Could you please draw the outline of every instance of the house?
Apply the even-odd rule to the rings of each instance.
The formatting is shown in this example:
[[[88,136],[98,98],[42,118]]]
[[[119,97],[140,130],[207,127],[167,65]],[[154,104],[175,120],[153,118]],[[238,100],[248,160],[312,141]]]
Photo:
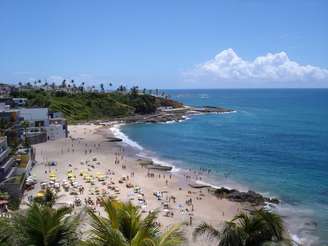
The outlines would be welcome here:
[[[23,120],[29,122],[31,127],[45,127],[49,126],[48,113],[48,108],[21,108],[20,111],[20,115]]]
[[[14,102],[11,97],[5,96],[1,96],[0,99],[0,103],[5,103],[3,104],[7,105],[11,107],[14,107]]]
[[[25,106],[27,103],[27,98],[12,98],[13,101],[15,106],[18,107]]]
[[[0,95],[5,95],[5,96],[9,95],[12,90],[12,87],[8,85],[4,84],[0,84]]]
[[[29,122],[29,126],[26,133],[28,140],[30,144],[34,144],[44,142],[48,140],[54,140],[62,138],[68,137],[67,123],[66,119],[62,118],[62,113],[58,112],[53,112],[49,113],[47,108],[21,108],[20,111],[20,115],[23,120]]]
[[[0,119],[8,123],[15,123],[19,121],[20,117],[20,111],[16,110],[13,110],[9,109],[7,105],[0,104]]]
[[[3,111],[8,111],[10,109],[10,105],[8,105],[4,103],[1,103],[0,101],[0,112]]]

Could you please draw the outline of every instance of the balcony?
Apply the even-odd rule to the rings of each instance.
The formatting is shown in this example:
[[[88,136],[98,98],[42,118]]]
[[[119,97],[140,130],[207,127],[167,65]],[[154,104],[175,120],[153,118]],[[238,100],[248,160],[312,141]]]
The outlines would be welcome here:
[[[11,150],[8,148],[6,149],[0,153],[0,165],[1,165],[3,161],[7,158]]]
[[[14,165],[15,159],[11,157],[10,159],[9,157],[9,159],[5,161],[3,165],[0,165],[0,170],[6,170],[10,168]]]

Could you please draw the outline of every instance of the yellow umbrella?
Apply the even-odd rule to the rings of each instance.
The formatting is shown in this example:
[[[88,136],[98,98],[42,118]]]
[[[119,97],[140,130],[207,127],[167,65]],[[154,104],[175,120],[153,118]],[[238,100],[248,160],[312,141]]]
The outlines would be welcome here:
[[[44,192],[41,192],[41,191],[37,193],[36,196],[37,197],[43,197],[44,196]]]

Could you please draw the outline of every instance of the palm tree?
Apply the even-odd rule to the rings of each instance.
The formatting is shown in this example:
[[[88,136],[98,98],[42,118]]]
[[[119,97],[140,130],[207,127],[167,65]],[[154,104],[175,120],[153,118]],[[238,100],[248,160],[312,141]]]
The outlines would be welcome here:
[[[132,88],[131,86],[130,92],[131,96],[136,97],[138,96],[138,92],[139,90],[138,86],[133,86]]]
[[[1,218],[0,216],[0,246],[6,246],[10,245],[10,240],[11,228],[7,225],[9,225],[9,219],[7,218]]]
[[[117,88],[118,93],[119,92],[126,92],[126,90],[127,90],[125,86],[121,85]]]
[[[104,84],[102,82],[100,85],[100,89],[103,94],[105,91]]]
[[[285,231],[282,218],[278,215],[262,209],[254,211],[252,214],[241,213],[235,216],[232,220],[225,223],[221,231],[206,223],[200,224],[194,231],[194,238],[204,234],[212,238],[216,238],[219,242],[218,246],[260,246],[270,242],[278,243],[281,245],[291,245],[290,239],[285,238]]]
[[[56,209],[46,206],[41,205],[34,203],[25,211],[21,211],[13,215],[10,219],[2,220],[0,223],[0,232],[2,232],[0,236],[0,242],[4,242],[4,245],[11,246],[11,245],[20,246],[26,245],[41,246],[51,246],[78,245],[79,241],[76,231],[80,220],[80,216],[70,216],[72,209],[67,207]]]
[[[66,86],[66,82],[65,78],[62,82],[61,86],[62,88],[66,88],[67,84]]]
[[[89,238],[84,243],[85,245],[110,246],[177,246],[182,244],[185,240],[180,225],[176,225],[171,227],[163,233],[161,233],[157,224],[156,221],[158,215],[158,211],[150,212],[143,220],[141,217],[141,212],[139,208],[130,203],[125,203],[111,199],[102,200],[102,204],[106,213],[106,217],[99,216],[90,210],[89,214],[91,218],[91,229]]]

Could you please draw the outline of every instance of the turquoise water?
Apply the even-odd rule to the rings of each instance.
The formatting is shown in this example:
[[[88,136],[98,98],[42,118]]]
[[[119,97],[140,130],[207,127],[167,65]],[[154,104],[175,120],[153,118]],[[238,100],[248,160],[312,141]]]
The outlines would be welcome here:
[[[169,162],[180,168],[197,168],[202,167],[211,168],[214,172],[210,181],[218,185],[237,185],[248,188],[280,198],[283,203],[276,209],[285,217],[291,233],[305,245],[328,245],[328,90],[320,89],[286,89],[262,90],[173,90],[167,91],[172,97],[188,105],[203,106],[201,105],[222,106],[234,109],[236,113],[222,114],[213,114],[193,116],[188,120],[179,123],[167,124],[141,124],[127,125],[122,128],[123,133],[142,146],[147,153]]]

